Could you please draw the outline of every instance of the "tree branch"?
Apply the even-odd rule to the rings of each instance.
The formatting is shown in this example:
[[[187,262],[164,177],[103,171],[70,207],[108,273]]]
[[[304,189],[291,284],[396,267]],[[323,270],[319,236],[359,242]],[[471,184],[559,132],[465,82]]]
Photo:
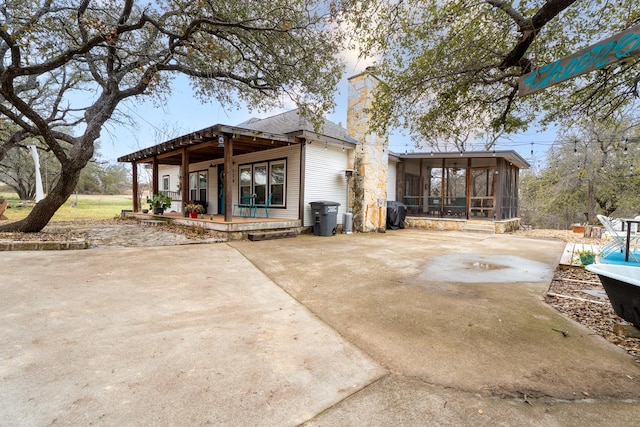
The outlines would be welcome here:
[[[515,46],[512,49],[504,58],[499,68],[503,70],[510,67],[519,66],[524,72],[530,65],[530,61],[523,57],[531,45],[540,29],[551,20],[557,16],[564,10],[578,0],[548,0],[531,19],[526,19],[502,0],[486,0],[488,4],[505,12],[516,24],[521,35]]]

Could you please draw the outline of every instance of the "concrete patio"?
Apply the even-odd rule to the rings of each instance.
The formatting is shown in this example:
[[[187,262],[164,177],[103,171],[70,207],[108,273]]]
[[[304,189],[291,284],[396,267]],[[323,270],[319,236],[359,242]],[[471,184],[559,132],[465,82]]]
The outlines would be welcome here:
[[[380,234],[337,235],[332,237],[301,235],[293,239],[161,247],[113,248],[51,252],[5,252],[0,259],[0,330],[3,338],[0,354],[0,425],[311,425],[634,425],[640,410],[640,365],[622,350],[559,314],[541,301],[565,246],[563,241],[496,235],[406,229]],[[569,330],[567,338],[552,329]]]

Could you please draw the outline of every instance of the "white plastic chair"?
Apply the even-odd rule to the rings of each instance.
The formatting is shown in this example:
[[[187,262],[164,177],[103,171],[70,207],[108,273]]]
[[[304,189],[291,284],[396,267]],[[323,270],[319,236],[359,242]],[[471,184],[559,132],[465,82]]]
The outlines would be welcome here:
[[[615,252],[620,252],[624,253],[626,248],[626,231],[617,231],[609,218],[602,215],[596,215],[599,221],[604,226],[606,231],[605,235],[610,236],[612,240],[603,246],[601,249],[602,254],[604,258]],[[640,262],[635,253],[640,236],[636,235],[631,235],[629,245],[630,249],[628,256],[636,262]],[[632,245],[635,250],[631,250]]]

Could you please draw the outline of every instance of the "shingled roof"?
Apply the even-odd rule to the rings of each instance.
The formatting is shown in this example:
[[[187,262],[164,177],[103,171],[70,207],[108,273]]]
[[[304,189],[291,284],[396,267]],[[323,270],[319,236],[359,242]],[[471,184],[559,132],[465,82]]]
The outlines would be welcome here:
[[[256,118],[250,119],[237,125],[237,127],[265,132],[285,134],[296,133],[300,131],[307,131],[356,144],[357,140],[348,135],[347,130],[340,125],[325,119],[322,128],[317,131],[314,128],[312,123],[299,114],[299,108],[262,119]]]

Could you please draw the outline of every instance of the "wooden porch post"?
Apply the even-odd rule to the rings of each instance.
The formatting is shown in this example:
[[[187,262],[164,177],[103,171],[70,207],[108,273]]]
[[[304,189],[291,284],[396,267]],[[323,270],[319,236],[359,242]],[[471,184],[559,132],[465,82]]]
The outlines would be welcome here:
[[[520,170],[514,165],[512,170],[513,176],[513,187],[511,197],[513,201],[513,210],[511,213],[512,218],[520,218],[520,207],[518,195],[520,192],[519,188],[520,182]]]
[[[305,181],[306,159],[306,146],[308,142],[305,140],[300,144],[300,176],[299,174],[300,183],[299,194],[298,219],[302,220],[304,225],[305,199],[304,201]],[[349,212],[349,210],[352,205],[348,199],[347,204],[346,211]],[[347,186],[351,185],[351,181],[347,181]],[[349,193],[352,193],[352,188],[349,188]]]
[[[505,189],[505,181],[506,177],[505,162],[502,158],[497,159],[496,170],[497,175],[496,184],[496,190],[494,196],[494,219],[497,220],[503,219],[503,197]]]
[[[445,169],[445,160],[444,157],[441,161],[441,171],[442,169],[441,177],[442,175],[441,182],[441,209],[440,207],[441,216],[445,215],[444,214],[445,197],[448,196],[445,192],[446,190],[446,184],[448,184],[448,169]]]
[[[465,203],[465,210],[466,214],[465,215],[466,219],[470,219],[470,209],[471,205],[470,202],[471,198],[472,174],[472,158],[467,158],[466,172],[465,195],[466,202]]]
[[[137,162],[131,162],[132,170],[132,182],[133,204],[133,212],[139,212],[140,210],[139,190],[138,177]]]
[[[424,186],[423,165],[423,160],[424,159],[420,158],[419,163],[419,186],[420,186],[418,194],[419,198],[417,203],[423,207],[420,210],[421,213],[424,212],[424,205],[425,207],[424,200]]]
[[[233,212],[233,177],[235,173],[232,162],[233,154],[233,139],[223,135],[224,141],[224,199],[225,209],[224,218],[225,222],[232,222]]]
[[[189,198],[189,168],[190,158],[188,149],[185,147],[182,151],[182,156],[181,171],[182,169],[181,178],[181,208],[183,213],[185,213],[185,207],[188,202]]]
[[[401,163],[400,185],[400,189],[399,190],[401,194],[400,195],[399,201],[406,204],[406,200],[404,196],[406,195],[406,164],[404,160]]]
[[[158,168],[158,161],[157,156],[154,156],[153,160],[152,175],[152,196],[156,194],[158,194],[159,187],[158,178],[159,169]]]

